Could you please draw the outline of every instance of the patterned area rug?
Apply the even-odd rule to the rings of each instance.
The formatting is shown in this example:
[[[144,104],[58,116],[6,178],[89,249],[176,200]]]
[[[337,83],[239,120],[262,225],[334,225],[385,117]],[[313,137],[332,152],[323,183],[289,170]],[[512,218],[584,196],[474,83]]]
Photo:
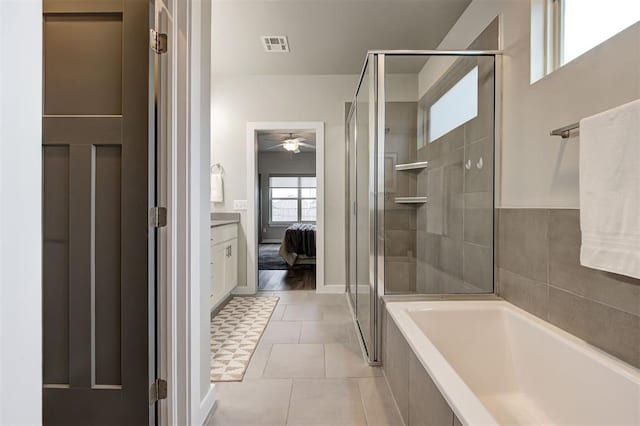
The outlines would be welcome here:
[[[279,297],[235,297],[211,320],[211,349],[212,353],[211,370],[211,381],[241,381],[249,364],[251,358],[278,301]]]
[[[258,270],[287,270],[288,266],[284,259],[279,255],[280,244],[260,244],[258,248]]]

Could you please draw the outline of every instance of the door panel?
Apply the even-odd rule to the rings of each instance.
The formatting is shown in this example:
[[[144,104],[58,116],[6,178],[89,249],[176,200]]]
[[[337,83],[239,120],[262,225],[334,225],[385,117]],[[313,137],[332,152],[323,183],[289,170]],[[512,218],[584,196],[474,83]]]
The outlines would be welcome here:
[[[370,103],[370,80],[372,73],[372,67],[369,62],[365,67],[364,76],[356,97],[356,142],[355,151],[356,163],[355,167],[356,173],[356,200],[357,204],[356,215],[356,266],[357,318],[365,348],[368,354],[372,347],[371,321],[370,312],[370,284],[372,277],[370,270],[371,263],[370,254],[370,211],[371,207],[370,202],[370,184],[371,158],[372,154],[370,138],[370,111],[372,107]]]
[[[72,114],[119,115],[122,111],[122,42],[123,30],[122,13],[85,14],[80,12],[71,14],[47,14],[44,18],[45,45],[44,50],[44,111],[46,115],[68,115]]]
[[[237,253],[238,249],[238,239],[232,239],[229,243],[229,256],[227,257],[225,271],[226,288],[225,289],[227,293],[232,290],[238,285],[238,263],[237,261],[238,257]]]
[[[227,244],[221,243],[212,247],[212,257],[213,277],[211,283],[211,294],[213,303],[217,303],[224,293],[226,277],[225,274],[225,267],[227,248]]]
[[[99,1],[44,0],[44,12],[43,230],[43,316],[43,415],[45,424],[149,424],[149,227],[148,223],[149,187],[148,91],[149,83],[149,2],[145,0]]]
[[[43,151],[43,180],[46,184],[46,189],[43,193],[43,277],[46,277],[43,289],[43,317],[47,320],[43,321],[43,349],[44,353],[43,376],[44,383],[55,384],[67,384],[69,377],[69,331],[68,322],[69,300],[69,146],[44,146]]]
[[[351,303],[355,314],[357,309],[357,275],[356,271],[357,265],[357,224],[356,209],[357,205],[356,180],[356,114],[354,105],[348,117],[347,130],[347,145],[348,197],[348,206],[347,204],[349,229],[348,242],[348,290]]]
[[[95,356],[95,384],[100,385],[121,385],[121,331],[121,268],[120,249],[122,240],[121,215],[121,148],[117,146],[96,146],[94,163],[95,173],[95,261],[95,300],[101,301],[94,306],[95,328],[94,334]]]

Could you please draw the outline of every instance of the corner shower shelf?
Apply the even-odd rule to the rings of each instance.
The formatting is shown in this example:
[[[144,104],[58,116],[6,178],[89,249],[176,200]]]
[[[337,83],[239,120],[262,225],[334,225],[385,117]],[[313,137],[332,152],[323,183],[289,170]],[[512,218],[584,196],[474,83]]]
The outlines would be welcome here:
[[[395,165],[395,170],[397,171],[420,172],[425,169],[426,169],[428,165],[428,161],[424,161],[420,162],[416,162],[412,163],[400,164]]]
[[[415,197],[396,197],[393,201],[397,204],[425,204],[427,201],[427,197],[417,196]]]

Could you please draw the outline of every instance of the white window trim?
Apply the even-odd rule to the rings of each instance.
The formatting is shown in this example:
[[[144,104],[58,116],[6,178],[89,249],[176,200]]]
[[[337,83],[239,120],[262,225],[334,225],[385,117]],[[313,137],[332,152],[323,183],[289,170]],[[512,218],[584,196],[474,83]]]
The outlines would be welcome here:
[[[563,41],[563,20],[564,8],[562,0],[531,0],[531,18],[530,37],[531,71],[530,82],[532,84],[555,71],[562,66],[563,50],[562,39]]]

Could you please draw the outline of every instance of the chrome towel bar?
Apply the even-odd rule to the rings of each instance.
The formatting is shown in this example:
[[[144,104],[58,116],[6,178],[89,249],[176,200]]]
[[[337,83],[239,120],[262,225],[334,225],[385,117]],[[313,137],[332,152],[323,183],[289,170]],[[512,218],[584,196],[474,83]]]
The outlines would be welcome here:
[[[557,129],[552,130],[550,133],[551,136],[560,136],[563,138],[561,139],[566,139],[570,137],[570,132],[573,130],[579,129],[579,123],[577,122]]]

